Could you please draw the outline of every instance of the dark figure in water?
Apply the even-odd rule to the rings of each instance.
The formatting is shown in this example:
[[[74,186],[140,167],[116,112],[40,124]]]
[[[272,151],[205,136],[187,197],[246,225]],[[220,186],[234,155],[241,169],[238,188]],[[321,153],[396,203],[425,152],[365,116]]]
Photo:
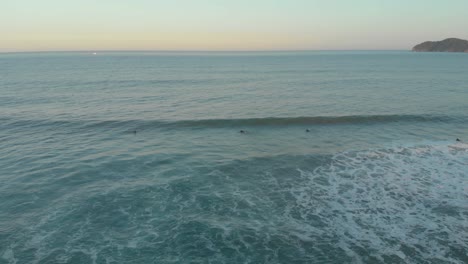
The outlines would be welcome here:
[[[137,131],[135,129],[133,132],[135,136],[137,132]]]
[[[244,134],[247,132],[243,130],[240,130],[239,133]]]
[[[308,129],[306,129],[306,132],[310,132],[310,130]]]
[[[456,140],[457,142],[461,142],[461,141],[458,137]]]

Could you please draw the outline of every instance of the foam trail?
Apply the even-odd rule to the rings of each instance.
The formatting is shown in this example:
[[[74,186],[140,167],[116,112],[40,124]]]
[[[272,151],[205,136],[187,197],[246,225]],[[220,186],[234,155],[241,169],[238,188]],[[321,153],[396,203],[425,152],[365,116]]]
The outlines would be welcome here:
[[[463,144],[433,146],[405,147],[367,151],[342,153],[335,156],[329,165],[319,167],[312,171],[299,170],[306,184],[293,189],[292,194],[296,197],[297,208],[305,219],[315,215],[326,222],[325,233],[336,234],[340,238],[338,246],[358,262],[370,261],[370,258],[364,260],[357,257],[362,249],[372,252],[371,256],[377,260],[383,262],[393,259],[399,262],[418,263],[432,260],[438,263],[462,263],[468,256],[463,254],[468,246],[467,232],[468,228],[468,148]]]

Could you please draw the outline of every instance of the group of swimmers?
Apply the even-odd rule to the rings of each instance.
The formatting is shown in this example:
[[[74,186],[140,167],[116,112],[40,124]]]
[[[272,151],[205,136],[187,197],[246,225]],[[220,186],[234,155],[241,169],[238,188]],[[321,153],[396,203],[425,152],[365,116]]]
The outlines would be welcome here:
[[[244,130],[240,130],[239,133],[244,134],[248,132]],[[456,138],[457,143],[458,142],[460,142],[462,141],[458,138]],[[310,131],[310,129],[306,129],[305,132],[309,133]]]
[[[244,134],[248,132],[245,130],[241,130],[243,129],[239,130],[239,133]],[[310,131],[311,130],[307,128],[306,131],[306,133],[309,133]],[[135,129],[134,131],[133,129],[133,133],[135,136],[137,131]],[[460,142],[462,141],[458,138],[454,141]]]

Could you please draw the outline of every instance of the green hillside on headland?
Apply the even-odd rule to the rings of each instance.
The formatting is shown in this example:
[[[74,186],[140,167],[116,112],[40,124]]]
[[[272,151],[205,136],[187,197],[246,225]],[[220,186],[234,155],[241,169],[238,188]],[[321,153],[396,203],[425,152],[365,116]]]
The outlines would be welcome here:
[[[418,52],[468,52],[468,41],[466,40],[455,38],[450,38],[440,41],[427,41],[422,43],[415,46],[412,50]]]

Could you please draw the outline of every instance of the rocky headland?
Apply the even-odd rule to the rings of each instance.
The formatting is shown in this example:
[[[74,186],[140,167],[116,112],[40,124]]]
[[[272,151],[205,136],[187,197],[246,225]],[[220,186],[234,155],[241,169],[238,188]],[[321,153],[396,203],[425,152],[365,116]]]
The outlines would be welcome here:
[[[424,42],[415,46],[412,50],[418,52],[464,52],[468,53],[468,41],[466,40],[455,38],[450,38],[440,41],[430,41]]]

